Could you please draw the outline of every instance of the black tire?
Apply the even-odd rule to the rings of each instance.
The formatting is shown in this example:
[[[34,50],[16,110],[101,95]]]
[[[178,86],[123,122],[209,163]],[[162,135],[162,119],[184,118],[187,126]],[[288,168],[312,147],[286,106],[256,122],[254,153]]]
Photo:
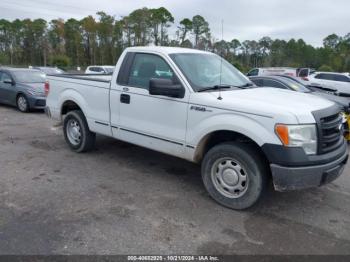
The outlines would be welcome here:
[[[75,110],[73,111],[68,112],[64,119],[63,130],[64,136],[67,143],[73,151],[80,153],[82,152],[86,152],[92,150],[94,147],[96,138],[96,134],[90,131],[85,117],[81,110]],[[79,127],[80,133],[80,137],[79,141],[74,141],[77,143],[72,143],[68,133],[68,125],[72,122],[76,123]]]
[[[235,142],[229,142],[215,146],[207,152],[202,162],[202,177],[205,187],[212,198],[222,205],[229,208],[239,210],[247,209],[255,204],[265,190],[268,173],[267,163],[257,150],[252,145]],[[228,185],[224,183],[225,179],[223,179],[225,172],[231,172],[228,176],[228,181],[235,185],[230,189],[232,191],[236,185],[239,185],[240,181],[246,179],[240,186],[245,188],[238,193],[229,191],[225,186]],[[237,162],[240,172],[235,173],[236,171],[232,165],[237,165]],[[232,194],[239,194],[233,197]],[[225,159],[229,159],[227,164]],[[226,164],[229,168],[225,169]],[[216,174],[222,174],[221,177]]]
[[[21,94],[19,94],[16,99],[16,102],[17,108],[20,112],[25,113],[29,112],[30,110],[30,108],[28,100],[25,95]],[[21,100],[24,101],[25,105],[24,106],[22,102],[21,104]]]

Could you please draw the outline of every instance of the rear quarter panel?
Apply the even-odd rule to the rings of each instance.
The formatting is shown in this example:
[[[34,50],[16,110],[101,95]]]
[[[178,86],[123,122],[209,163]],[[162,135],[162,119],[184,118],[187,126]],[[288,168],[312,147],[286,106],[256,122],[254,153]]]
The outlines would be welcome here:
[[[47,100],[47,105],[50,109],[52,116],[55,120],[62,121],[62,107],[66,101],[72,101],[80,107],[86,118],[91,131],[107,135],[111,135],[111,132],[109,124],[109,95],[110,81],[99,81],[62,77],[49,76],[48,78],[50,85],[50,91]],[[106,125],[101,125],[102,123]]]

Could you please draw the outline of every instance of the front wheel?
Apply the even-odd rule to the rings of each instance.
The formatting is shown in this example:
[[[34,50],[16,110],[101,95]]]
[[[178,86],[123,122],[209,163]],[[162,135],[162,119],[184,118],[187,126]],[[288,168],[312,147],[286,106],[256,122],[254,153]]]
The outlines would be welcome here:
[[[230,208],[240,210],[248,208],[255,204],[260,197],[266,186],[267,168],[264,160],[260,155],[255,148],[248,144],[232,142],[217,145],[208,151],[203,160],[202,165],[202,178],[205,186],[211,197],[219,203]]]
[[[81,110],[75,110],[69,112],[66,116],[64,120],[63,129],[65,139],[70,148],[79,153],[81,152],[85,152],[90,150],[94,147],[96,135],[90,131],[85,117]]]

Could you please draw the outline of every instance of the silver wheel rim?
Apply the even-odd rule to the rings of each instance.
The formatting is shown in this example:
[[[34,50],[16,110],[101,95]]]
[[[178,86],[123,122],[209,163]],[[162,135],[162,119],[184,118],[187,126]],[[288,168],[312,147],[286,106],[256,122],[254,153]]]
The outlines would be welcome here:
[[[17,104],[18,102],[18,106],[21,111],[26,111],[27,107],[27,103],[26,99],[22,96],[21,95],[18,99]]]
[[[226,197],[231,198],[238,198],[243,196],[246,192],[248,188],[249,184],[248,174],[247,172],[238,161],[232,158],[222,158],[217,160],[214,164],[212,168],[211,174],[211,178],[215,188],[218,192]]]
[[[66,129],[67,136],[70,143],[75,146],[79,145],[81,141],[81,129],[79,124],[77,120],[73,119],[69,119],[67,124]]]

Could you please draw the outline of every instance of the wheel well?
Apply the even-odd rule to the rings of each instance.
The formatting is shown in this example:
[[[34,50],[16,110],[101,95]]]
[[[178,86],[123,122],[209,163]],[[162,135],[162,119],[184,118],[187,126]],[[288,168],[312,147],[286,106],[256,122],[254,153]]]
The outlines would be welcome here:
[[[197,147],[194,159],[196,163],[201,162],[201,161],[206,153],[212,148],[216,145],[226,142],[233,141],[249,144],[256,149],[259,154],[268,162],[268,161],[260,146],[254,141],[250,138],[240,133],[232,131],[226,130],[219,130],[221,131],[216,131],[211,133],[207,135],[203,138],[201,140]]]
[[[61,115],[64,115],[71,111],[76,110],[81,110],[81,109],[74,101],[68,100],[69,101],[65,101],[62,106],[61,111]]]
[[[16,96],[16,102],[17,104],[17,100],[20,95],[26,96],[25,95],[25,94],[21,92],[18,92]]]

